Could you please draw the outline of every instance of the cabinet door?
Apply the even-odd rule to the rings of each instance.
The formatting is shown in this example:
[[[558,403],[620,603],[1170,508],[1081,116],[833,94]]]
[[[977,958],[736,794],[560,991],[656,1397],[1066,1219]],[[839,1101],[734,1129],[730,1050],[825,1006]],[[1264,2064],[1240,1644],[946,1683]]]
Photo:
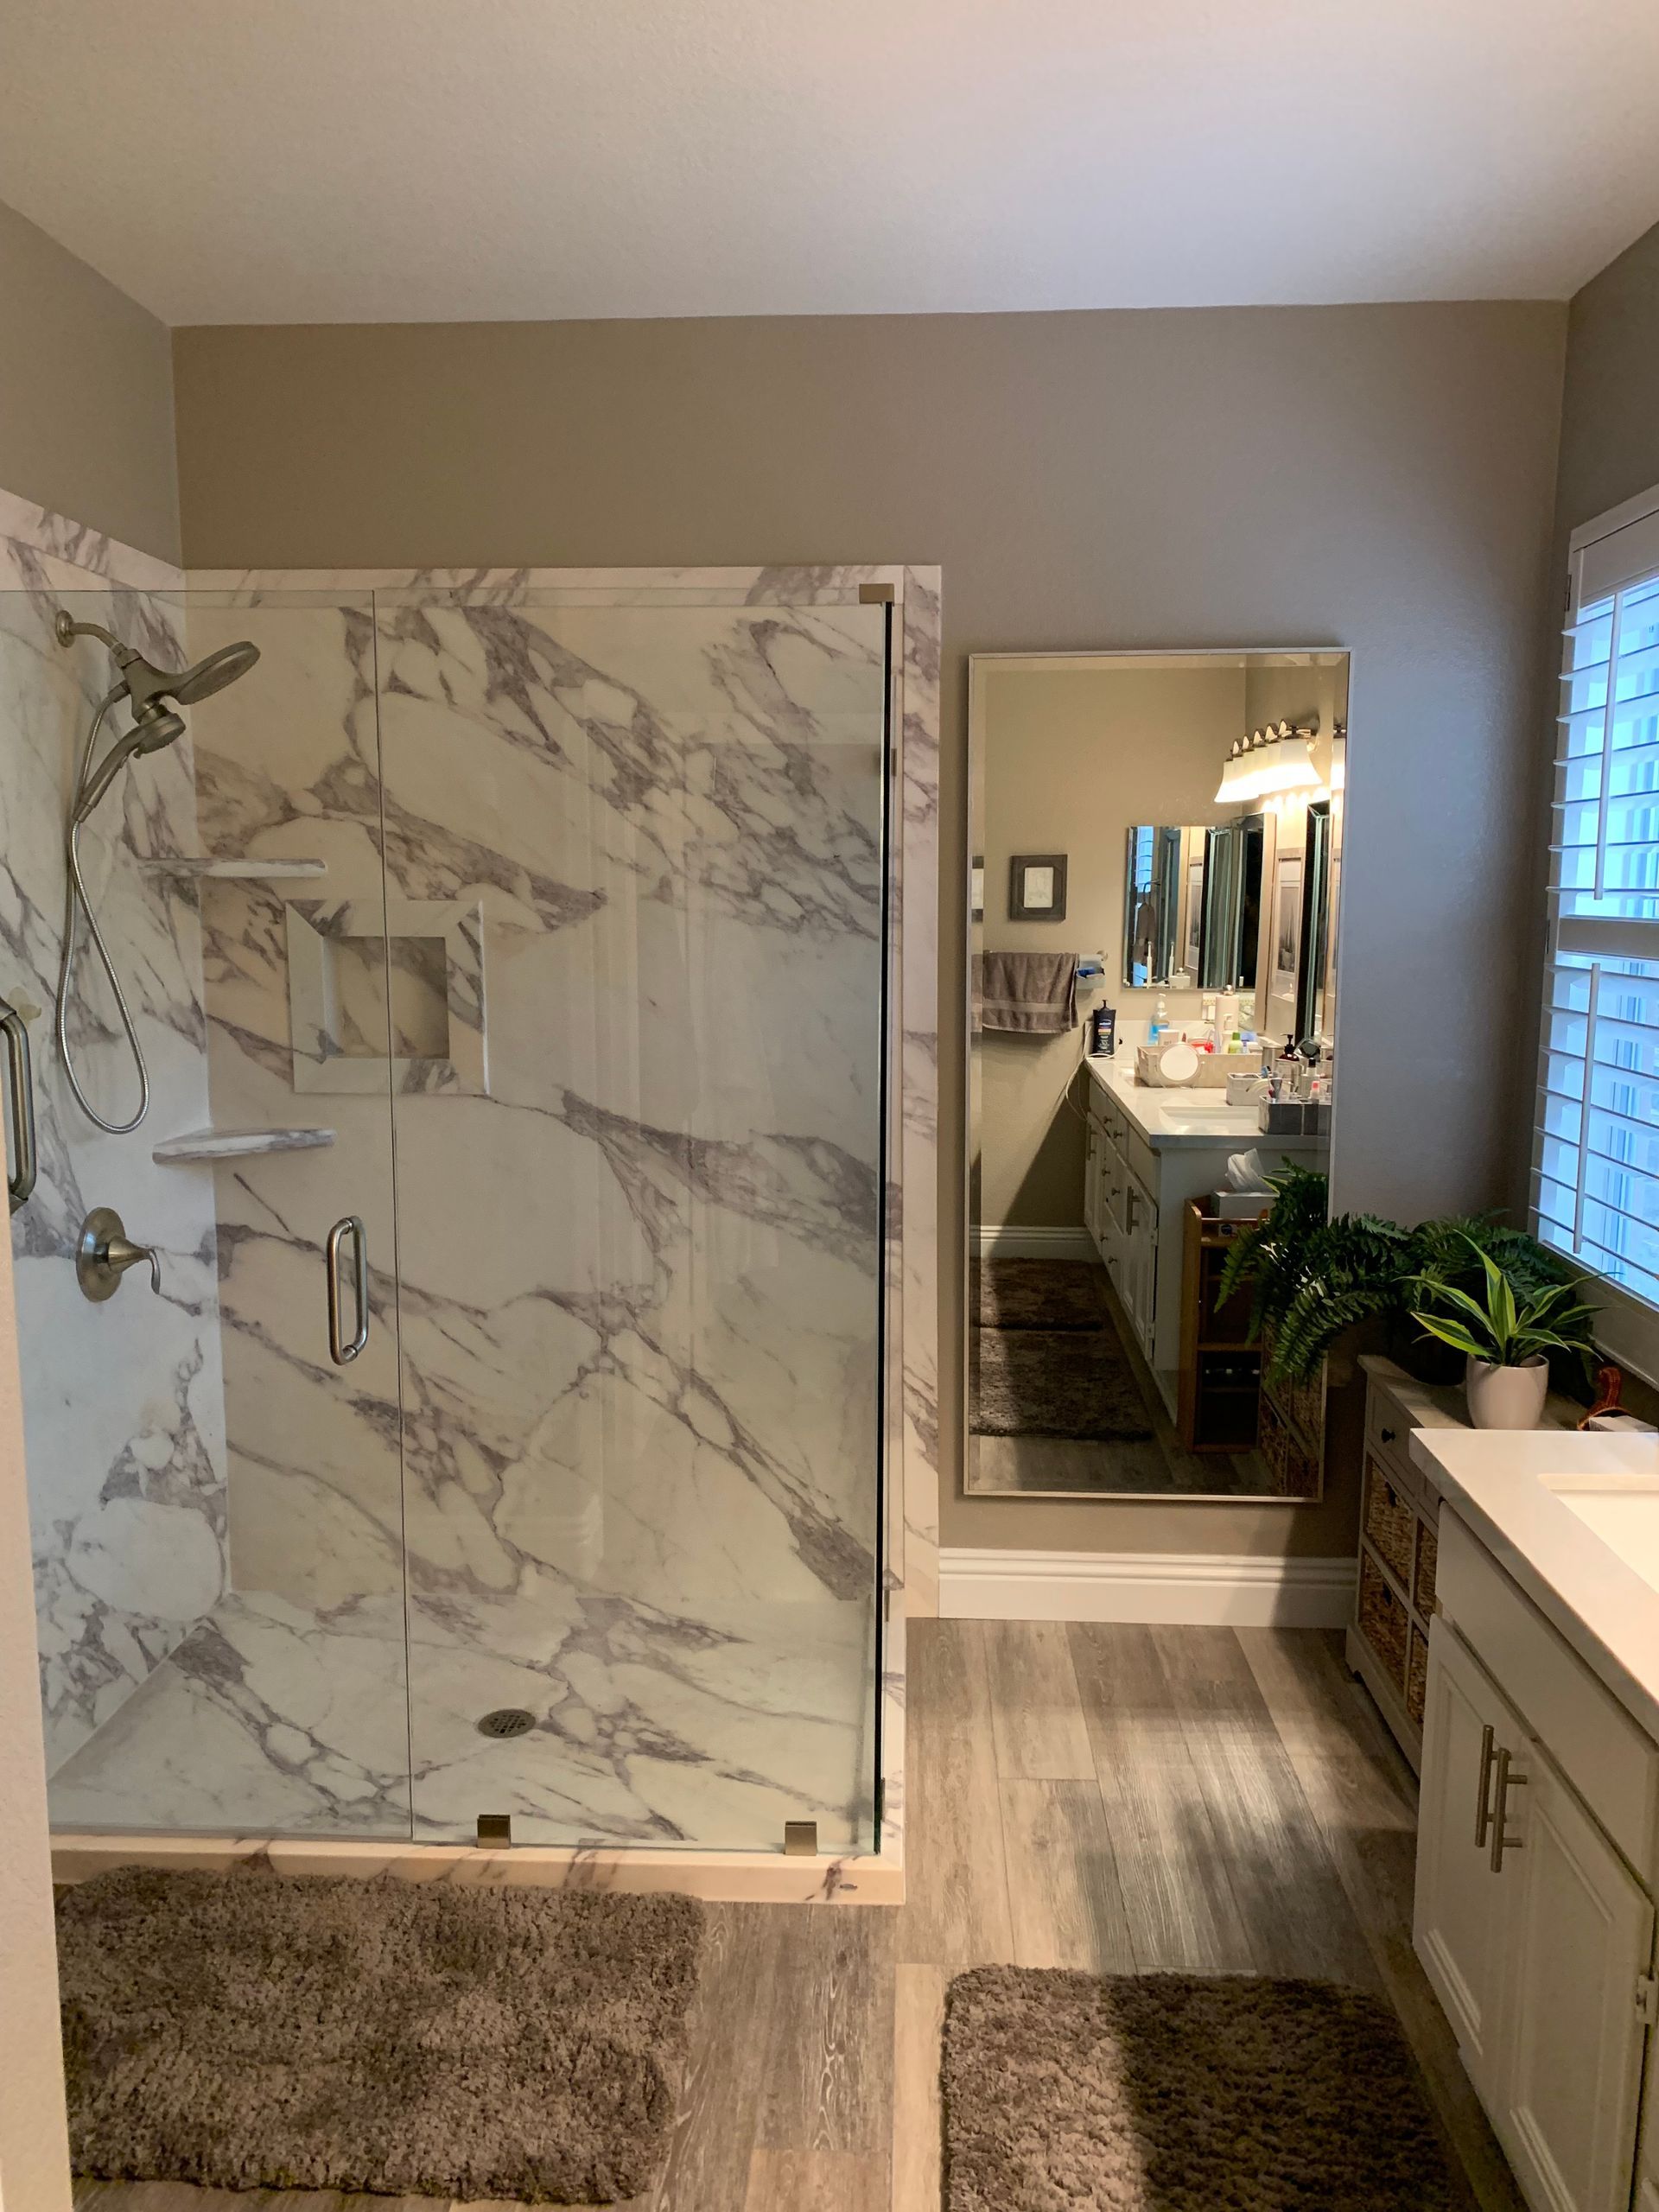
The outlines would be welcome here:
[[[1097,1125],[1090,1117],[1086,1130],[1084,1191],[1084,1223],[1098,1248],[1101,1242],[1101,1226],[1099,1209],[1101,1138]]]
[[[1155,1329],[1158,1225],[1158,1208],[1139,1180],[1125,1173],[1127,1260],[1126,1276],[1129,1287],[1125,1298],[1137,1338],[1148,1361],[1152,1359]]]
[[[1518,1855],[1495,1876],[1491,1866],[1491,1783],[1497,1749],[1506,1746],[1514,1758],[1522,1747],[1525,1734],[1516,1715],[1441,1617],[1431,1624],[1416,1866],[1414,1942],[1426,1974],[1452,2025],[1467,2070],[1490,2109],[1497,2087],[1505,1906],[1518,1883]],[[1512,1803],[1525,1796],[1525,1788],[1514,1788]]]
[[[1510,1885],[1497,2098],[1490,2109],[1529,2202],[1554,2212],[1625,2212],[1631,2190],[1645,2026],[1638,2005],[1638,1980],[1649,1970],[1653,1910],[1624,1864],[1541,1752],[1532,1746],[1525,1788],[1511,1793],[1510,1831],[1520,1842],[1494,1887]]]

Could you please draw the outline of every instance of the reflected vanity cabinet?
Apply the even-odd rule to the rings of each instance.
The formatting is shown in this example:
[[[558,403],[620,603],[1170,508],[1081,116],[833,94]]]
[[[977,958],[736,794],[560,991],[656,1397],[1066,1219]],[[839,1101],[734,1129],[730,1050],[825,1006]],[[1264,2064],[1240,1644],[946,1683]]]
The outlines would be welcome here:
[[[1428,1642],[1414,1930],[1414,1949],[1456,2035],[1461,2056],[1529,2206],[1550,2212],[1659,2212],[1659,2061],[1655,2056],[1654,1897],[1659,1892],[1659,1748],[1446,1503],[1440,1516],[1437,1602]]]
[[[1157,1160],[1150,1147],[1100,1084],[1089,1084],[1084,1218],[1144,1357],[1154,1368],[1159,1306],[1158,1274],[1160,1210]]]

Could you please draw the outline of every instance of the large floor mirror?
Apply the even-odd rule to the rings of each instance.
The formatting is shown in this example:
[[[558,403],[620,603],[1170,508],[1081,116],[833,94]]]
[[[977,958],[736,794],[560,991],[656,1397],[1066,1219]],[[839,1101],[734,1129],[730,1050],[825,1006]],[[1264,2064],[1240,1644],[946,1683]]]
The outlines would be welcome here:
[[[1318,1386],[1265,1383],[1246,1297],[1217,1298],[1230,1244],[1272,1198],[1268,1179],[1291,1166],[1327,1173],[1338,1090],[1337,982],[1348,707],[1348,656],[1330,649],[976,656],[970,664],[966,1487],[973,1492],[1313,1501],[1321,1494],[1324,1411]]]

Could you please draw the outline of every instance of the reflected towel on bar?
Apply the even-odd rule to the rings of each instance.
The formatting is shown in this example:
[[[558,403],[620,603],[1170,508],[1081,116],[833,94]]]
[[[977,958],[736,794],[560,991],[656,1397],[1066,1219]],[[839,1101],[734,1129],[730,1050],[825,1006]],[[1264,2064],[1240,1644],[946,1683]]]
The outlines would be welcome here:
[[[1075,1026],[1077,953],[989,951],[974,955],[974,1029],[1036,1036],[1063,1035]]]

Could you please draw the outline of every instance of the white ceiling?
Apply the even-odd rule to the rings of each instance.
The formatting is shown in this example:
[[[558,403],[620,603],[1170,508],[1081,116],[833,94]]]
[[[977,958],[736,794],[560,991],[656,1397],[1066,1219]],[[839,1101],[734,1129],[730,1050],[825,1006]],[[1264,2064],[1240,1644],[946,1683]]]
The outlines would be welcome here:
[[[1659,217],[1659,4],[1651,0],[0,0],[0,194],[171,323],[973,310],[1567,295]]]

